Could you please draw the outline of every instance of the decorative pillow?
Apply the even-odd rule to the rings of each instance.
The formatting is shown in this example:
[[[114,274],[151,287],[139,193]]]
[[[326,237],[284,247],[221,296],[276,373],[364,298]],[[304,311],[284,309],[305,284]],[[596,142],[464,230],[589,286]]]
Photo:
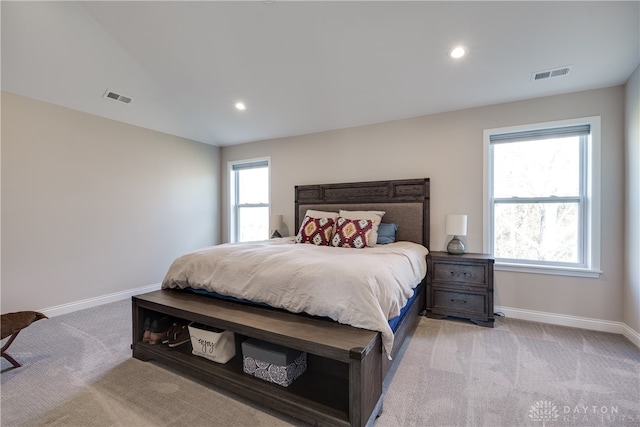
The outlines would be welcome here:
[[[329,245],[335,221],[333,218],[313,218],[309,216],[305,216],[298,233],[296,237],[296,243],[309,243],[317,245]]]
[[[356,220],[339,217],[336,222],[335,230],[331,239],[331,245],[336,247],[359,248],[363,248],[368,246],[372,246],[371,236],[373,231],[373,220],[365,219]]]
[[[395,237],[398,227],[398,225],[394,223],[381,223],[379,226],[378,231],[377,244],[387,244],[395,242]]]
[[[340,210],[339,216],[348,219],[352,219],[356,220],[363,219],[373,220],[373,225],[368,246],[375,246],[377,242],[378,230],[380,224],[385,213],[384,211],[352,211]]]

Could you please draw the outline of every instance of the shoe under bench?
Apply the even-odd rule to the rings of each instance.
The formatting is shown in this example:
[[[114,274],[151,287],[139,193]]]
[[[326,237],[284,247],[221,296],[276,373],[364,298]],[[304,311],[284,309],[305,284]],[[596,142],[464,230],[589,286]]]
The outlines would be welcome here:
[[[160,290],[132,297],[133,335],[132,343],[133,357],[144,361],[151,360],[161,365],[225,389],[256,402],[314,425],[347,426],[360,426],[371,425],[381,410],[383,397],[382,384],[388,361],[383,360],[380,333],[352,327],[328,320],[265,307],[258,307],[230,302],[177,290]],[[142,342],[146,316],[161,314],[235,332],[236,356],[224,365],[193,355],[190,343],[174,348]],[[248,338],[255,338],[302,351],[307,352],[307,371],[288,387],[282,387],[243,373],[241,343]]]

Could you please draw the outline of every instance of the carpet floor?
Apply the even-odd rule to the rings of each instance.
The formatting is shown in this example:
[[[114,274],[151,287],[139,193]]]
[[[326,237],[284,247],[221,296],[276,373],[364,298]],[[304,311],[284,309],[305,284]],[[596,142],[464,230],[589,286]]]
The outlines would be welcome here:
[[[387,383],[383,412],[376,422],[379,427],[414,426],[640,426],[640,350],[623,336],[498,317],[493,330],[462,322],[421,318],[416,331],[405,344]],[[21,332],[8,352],[24,366],[9,370],[10,364],[2,358],[0,422],[2,426],[286,426],[303,425],[299,421],[275,412],[220,389],[200,383],[197,378],[186,377],[156,365],[131,358],[131,303],[126,300],[39,321]]]

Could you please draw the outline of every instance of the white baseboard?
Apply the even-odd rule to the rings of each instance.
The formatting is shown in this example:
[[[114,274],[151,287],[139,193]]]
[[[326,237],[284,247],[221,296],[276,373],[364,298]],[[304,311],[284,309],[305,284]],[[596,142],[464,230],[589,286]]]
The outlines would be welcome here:
[[[49,317],[53,317],[64,314],[105,304],[130,298],[132,296],[157,290],[161,288],[161,283],[136,288],[87,299],[38,310]]]
[[[568,315],[505,307],[496,306],[493,312],[501,312],[507,317],[518,319],[558,325],[619,334],[623,335],[640,348],[640,334],[624,323],[604,320],[580,317]]]
[[[625,324],[623,324],[623,329],[622,334],[638,347],[640,348],[640,333],[632,329],[632,328]]]

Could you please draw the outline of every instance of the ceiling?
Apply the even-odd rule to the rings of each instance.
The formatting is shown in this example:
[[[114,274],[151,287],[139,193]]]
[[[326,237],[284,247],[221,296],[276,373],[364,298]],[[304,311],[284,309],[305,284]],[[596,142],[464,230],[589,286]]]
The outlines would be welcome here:
[[[219,146],[311,133],[486,105],[623,84],[640,63],[640,1],[496,2],[371,1],[297,2],[276,0],[251,2],[175,2],[153,1],[129,2],[1,2],[2,70],[1,82],[3,90],[142,127]],[[531,73],[570,65],[568,75],[535,81]],[[466,45],[469,54],[457,61],[447,55],[456,43]],[[102,97],[107,89],[134,99],[128,104]],[[234,109],[236,101],[246,102],[246,112]]]

